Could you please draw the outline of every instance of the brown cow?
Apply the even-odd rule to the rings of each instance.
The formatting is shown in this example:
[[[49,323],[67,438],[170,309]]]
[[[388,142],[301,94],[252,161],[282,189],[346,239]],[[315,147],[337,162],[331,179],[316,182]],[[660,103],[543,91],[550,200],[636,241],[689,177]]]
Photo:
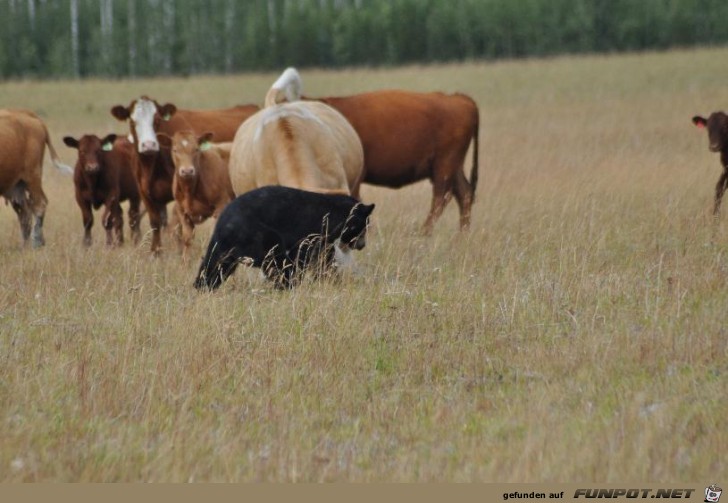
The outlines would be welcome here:
[[[712,113],[707,120],[701,116],[694,116],[691,121],[699,128],[707,128],[709,140],[709,150],[712,152],[720,152],[723,171],[716,185],[713,214],[717,215],[719,211],[723,195],[728,185],[728,115],[720,111]]]
[[[476,103],[465,94],[421,93],[393,90],[384,90],[345,97],[316,98],[341,112],[353,126],[361,140],[364,152],[364,183],[396,188],[429,178],[433,186],[432,206],[424,226],[425,233],[430,234],[434,225],[453,194],[459,206],[461,229],[468,229],[478,176],[479,111]],[[472,139],[473,145],[473,159],[469,183],[463,171],[463,163]]]
[[[231,141],[240,124],[260,108],[255,105],[242,105],[226,109],[210,110],[182,110],[170,103],[162,105],[144,95],[127,106],[116,105],[111,110],[111,114],[120,121],[128,121],[136,153],[134,165],[134,174],[138,184],[141,197],[149,214],[149,219],[153,232],[151,250],[155,255],[160,252],[161,244],[160,230],[166,223],[166,204],[174,199],[172,188],[174,169],[169,147],[170,139],[176,131],[189,130],[199,133],[212,132],[218,141]],[[167,135],[159,141],[157,137],[157,132]]]
[[[173,191],[182,229],[183,258],[187,258],[189,247],[194,234],[194,226],[203,222],[210,217],[217,217],[222,210],[235,196],[230,181],[226,159],[217,148],[209,143],[212,137],[210,132],[199,137],[191,131],[175,132],[172,138],[172,157],[175,167],[173,183]]]
[[[45,212],[47,205],[47,199],[42,188],[42,169],[45,146],[47,146],[53,163],[57,168],[69,174],[74,171],[68,166],[61,163],[55,150],[52,145],[46,126],[40,118],[32,112],[24,110],[0,110],[0,195],[10,202],[19,219],[23,243],[27,244],[32,232],[32,247],[41,247],[44,243],[42,229]]]
[[[136,181],[133,176],[131,167],[133,160],[133,144],[126,138],[111,134],[102,139],[95,135],[85,135],[78,139],[68,136],[63,138],[64,144],[79,151],[74,174],[75,198],[81,210],[84,229],[83,245],[90,246],[92,241],[93,211],[104,205],[102,224],[106,231],[106,244],[110,246],[123,243],[123,217],[120,203],[129,200],[128,218],[133,241],[136,245],[140,238],[140,197]]]

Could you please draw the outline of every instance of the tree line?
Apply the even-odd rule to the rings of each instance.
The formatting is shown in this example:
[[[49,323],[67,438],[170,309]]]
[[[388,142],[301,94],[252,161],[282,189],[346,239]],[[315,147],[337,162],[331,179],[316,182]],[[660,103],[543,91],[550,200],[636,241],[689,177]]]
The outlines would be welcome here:
[[[182,75],[276,69],[291,65],[302,67],[337,67],[363,65],[388,65],[622,51],[653,50],[700,45],[719,45],[728,42],[728,3],[724,0],[0,0],[0,78],[126,77],[160,75]]]

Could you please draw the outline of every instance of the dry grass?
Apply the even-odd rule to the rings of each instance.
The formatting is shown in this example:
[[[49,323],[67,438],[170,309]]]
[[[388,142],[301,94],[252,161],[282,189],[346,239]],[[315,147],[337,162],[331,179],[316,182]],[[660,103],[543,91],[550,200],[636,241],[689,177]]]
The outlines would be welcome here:
[[[46,167],[45,182],[50,201],[44,250],[20,250],[18,225],[9,207],[0,212],[0,481],[651,481],[702,480],[728,473],[724,456],[728,446],[728,336],[724,321],[728,295],[728,214],[715,224],[709,216],[713,186],[719,175],[718,157],[707,152],[707,139],[689,123],[692,115],[728,107],[728,49],[671,53],[336,72],[304,71],[306,91],[312,95],[343,94],[386,87],[467,92],[481,104],[482,168],[472,232],[460,236],[453,204],[428,240],[416,235],[429,207],[430,187],[425,183],[397,191],[365,187],[364,198],[377,204],[368,248],[357,255],[361,274],[338,283],[306,284],[291,292],[277,292],[251,274],[240,273],[217,294],[199,294],[190,288],[198,263],[184,264],[171,249],[160,261],[149,258],[146,247],[106,250],[97,223],[94,247],[83,250],[80,214],[73,201],[71,180]],[[58,146],[62,135],[124,130],[107,109],[143,93],[192,108],[261,100],[271,75],[103,82],[7,83],[0,85],[0,105],[33,107],[45,116]],[[196,253],[200,256],[211,225],[199,228]],[[73,152],[58,148],[68,162]]]

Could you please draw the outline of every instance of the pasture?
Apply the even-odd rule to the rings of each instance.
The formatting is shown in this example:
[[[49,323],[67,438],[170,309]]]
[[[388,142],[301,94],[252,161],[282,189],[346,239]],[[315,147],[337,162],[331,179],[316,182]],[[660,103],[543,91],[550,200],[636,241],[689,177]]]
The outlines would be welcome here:
[[[72,179],[57,172],[45,158],[44,186],[49,199],[42,250],[21,250],[17,219],[9,206],[0,205],[0,481],[467,481],[532,482],[705,481],[728,473],[728,333],[725,320],[728,292],[728,210],[714,222],[711,211],[714,186],[720,174],[718,155],[708,152],[706,133],[693,127],[691,116],[728,108],[728,48],[669,53],[339,71],[301,71],[306,95],[341,95],[382,88],[462,91],[480,104],[481,169],[470,233],[457,232],[457,208],[452,202],[428,239],[418,235],[431,201],[429,182],[394,190],[363,185],[363,201],[376,203],[366,249],[354,254],[359,271],[337,282],[307,282],[291,292],[277,292],[254,273],[240,271],[215,294],[199,294],[191,286],[213,224],[198,227],[190,262],[184,264],[167,235],[161,259],[150,258],[148,218],[142,220],[143,241],[137,249],[128,240],[121,249],[106,249],[97,212],[92,248],[83,249],[81,216],[73,198]],[[71,165],[76,154],[61,143],[62,136],[127,131],[108,111],[142,94],[186,108],[224,107],[237,103],[260,103],[277,74],[255,75],[114,81],[7,82],[0,84],[0,107],[29,107],[44,117],[61,158]]]

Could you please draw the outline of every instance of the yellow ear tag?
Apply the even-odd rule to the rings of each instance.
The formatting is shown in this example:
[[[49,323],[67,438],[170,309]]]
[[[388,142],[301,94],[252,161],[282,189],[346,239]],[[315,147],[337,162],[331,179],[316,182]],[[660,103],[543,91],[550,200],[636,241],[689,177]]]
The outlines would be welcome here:
[[[102,145],[102,150],[105,151],[112,151],[113,147],[113,145],[111,142],[107,142]]]
[[[212,146],[211,143],[206,141],[201,144],[200,143],[199,149],[200,147],[200,151],[205,151],[209,150]]]

